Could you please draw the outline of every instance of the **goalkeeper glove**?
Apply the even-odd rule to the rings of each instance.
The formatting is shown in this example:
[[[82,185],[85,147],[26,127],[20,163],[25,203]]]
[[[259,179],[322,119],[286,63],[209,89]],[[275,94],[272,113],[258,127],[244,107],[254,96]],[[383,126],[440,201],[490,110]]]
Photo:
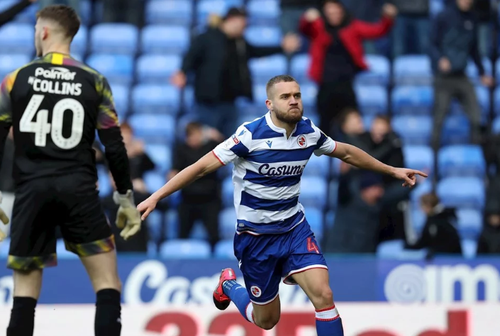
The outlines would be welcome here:
[[[3,209],[0,208],[0,220],[3,224],[7,225],[9,223],[9,219],[3,210]],[[0,231],[0,241],[2,241],[6,238],[6,234],[1,230]],[[0,205],[2,201],[2,194],[0,191]]]
[[[127,240],[141,230],[141,219],[140,214],[135,205],[132,190],[128,190],[125,195],[120,194],[116,191],[114,192],[113,199],[115,203],[120,206],[117,213],[116,224],[117,228],[122,229],[120,236]]]

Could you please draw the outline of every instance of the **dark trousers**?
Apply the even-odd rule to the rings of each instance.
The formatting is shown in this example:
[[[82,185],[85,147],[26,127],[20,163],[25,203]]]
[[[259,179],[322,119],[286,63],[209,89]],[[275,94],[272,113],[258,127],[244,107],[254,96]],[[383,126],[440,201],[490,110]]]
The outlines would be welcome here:
[[[333,131],[339,128],[341,126],[335,124],[341,112],[347,108],[357,108],[357,104],[356,95],[354,90],[352,81],[341,81],[343,82],[325,83],[320,85],[317,96],[317,108],[320,118],[320,129],[329,135],[331,135]]]
[[[236,130],[237,126],[237,111],[236,107],[234,103],[216,103],[214,104],[198,103],[195,108],[195,112],[200,122],[208,126],[215,128],[227,137],[231,136]]]
[[[203,203],[189,203],[183,202],[178,206],[179,226],[180,224],[179,234],[179,238],[184,239],[188,238],[194,225],[195,221],[200,220],[202,221],[208,234],[210,244],[213,246],[219,241],[219,216],[221,205],[220,199]]]
[[[462,106],[470,121],[471,129],[471,143],[475,144],[479,144],[481,140],[481,112],[476,95],[475,87],[464,74],[463,76],[443,77],[437,76],[434,81],[434,97],[433,120],[432,145],[435,157],[435,176],[437,176],[437,156],[441,143],[441,134],[443,125],[447,114],[449,110],[452,99],[456,98]]]

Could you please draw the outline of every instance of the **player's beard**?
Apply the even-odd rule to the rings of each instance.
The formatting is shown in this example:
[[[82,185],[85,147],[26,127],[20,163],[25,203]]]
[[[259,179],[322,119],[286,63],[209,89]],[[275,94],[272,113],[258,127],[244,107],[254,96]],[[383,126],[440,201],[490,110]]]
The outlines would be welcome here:
[[[291,108],[287,111],[282,111],[275,109],[274,112],[275,114],[277,119],[282,122],[289,124],[295,124],[301,121],[303,116],[303,109],[299,107],[295,107],[297,108]]]

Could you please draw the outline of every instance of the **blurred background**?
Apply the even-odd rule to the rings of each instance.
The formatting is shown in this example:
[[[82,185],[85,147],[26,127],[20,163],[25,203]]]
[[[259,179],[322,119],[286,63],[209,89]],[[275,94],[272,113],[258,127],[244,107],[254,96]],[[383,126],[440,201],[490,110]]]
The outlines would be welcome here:
[[[52,3],[65,3],[77,9],[83,23],[72,44],[72,56],[103,73],[110,82],[130,161],[137,203],[143,200],[183,168],[189,166],[234,132],[237,126],[265,114],[265,83],[274,75],[289,73],[300,82],[305,115],[335,139],[356,145],[387,164],[421,169],[430,175],[411,190],[386,177],[360,171],[328,157],[312,157],[303,175],[300,200],[330,265],[333,289],[346,325],[355,324],[346,335],[358,336],[421,335],[429,329],[446,336],[495,335],[493,312],[500,313],[500,233],[500,104],[499,13],[497,0],[349,0],[337,1],[301,0],[65,0],[0,0],[0,77],[34,59],[33,27],[37,9]],[[231,319],[212,310],[210,292],[220,268],[235,266],[232,243],[236,218],[233,203],[232,167],[227,166],[167,199],[146,221],[140,234],[127,242],[116,238],[126,304],[195,305],[180,322],[164,313],[157,324],[148,309],[137,313],[129,333],[174,335],[194,324],[199,332],[185,335],[226,335],[224,327],[214,327],[219,317],[250,328],[246,335],[292,335],[294,326],[263,334],[247,326],[236,314]],[[93,303],[93,297],[82,268],[60,240],[58,255],[60,267],[49,271],[40,303]],[[111,223],[117,210],[112,200],[113,183],[98,140],[95,144],[100,194]],[[279,325],[310,325],[308,301],[294,287],[283,288],[282,301],[299,312],[300,318],[284,317]],[[13,143],[10,139],[0,174],[0,184],[7,213],[12,205],[14,188],[11,177]],[[359,322],[363,310],[374,309],[366,302],[421,303],[396,310],[393,305],[383,306],[372,317]],[[10,302],[11,278],[7,270],[0,270],[0,304]],[[191,318],[198,308],[209,312],[201,321]],[[0,244],[0,258],[6,259],[9,241]],[[401,314],[401,318],[388,321],[383,317]],[[476,302],[495,304],[491,310]],[[57,284],[59,280],[68,285],[63,290]],[[313,335],[307,330],[293,335]],[[418,322],[410,316],[423,315]],[[371,330],[386,330],[385,335]]]

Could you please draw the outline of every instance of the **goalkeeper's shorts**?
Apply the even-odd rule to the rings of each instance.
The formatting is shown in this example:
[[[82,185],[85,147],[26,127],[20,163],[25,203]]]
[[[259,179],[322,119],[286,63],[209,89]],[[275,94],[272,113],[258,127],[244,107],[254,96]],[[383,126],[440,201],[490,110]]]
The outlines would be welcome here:
[[[59,227],[64,240],[66,249],[82,257],[112,251],[115,247],[114,240],[109,223],[103,210],[95,184],[90,187],[87,183],[82,189],[81,180],[72,175],[65,175],[56,177],[34,179],[18,186],[16,190],[10,233],[11,239],[7,267],[12,269],[21,270],[40,269],[57,265],[56,247],[57,243],[56,227]]]

